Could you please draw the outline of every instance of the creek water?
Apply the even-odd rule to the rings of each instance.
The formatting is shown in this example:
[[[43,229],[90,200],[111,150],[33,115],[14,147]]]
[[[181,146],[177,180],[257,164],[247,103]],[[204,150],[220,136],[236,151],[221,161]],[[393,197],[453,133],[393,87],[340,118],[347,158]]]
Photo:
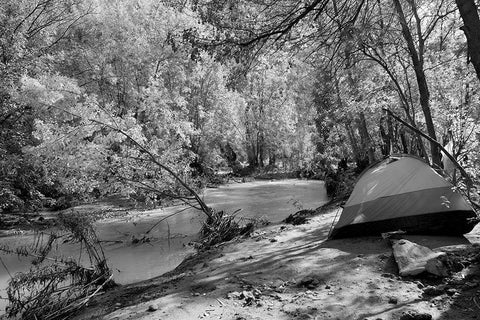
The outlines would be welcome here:
[[[108,260],[108,264],[114,271],[114,278],[117,283],[126,284],[151,278],[172,270],[188,255],[195,251],[188,243],[196,239],[204,217],[203,213],[193,209],[182,207],[170,207],[161,209],[132,213],[122,218],[106,220],[96,223],[96,229],[98,236],[104,243],[104,249]],[[274,181],[258,181],[225,185],[214,189],[207,189],[204,193],[204,199],[207,204],[212,207],[230,214],[236,212],[237,217],[252,218],[263,218],[273,223],[279,222],[291,214],[301,209],[316,208],[328,201],[323,181],[289,179]],[[4,313],[7,302],[5,289],[11,274],[27,271],[30,267],[29,259],[0,253],[0,314]],[[0,244],[12,247],[31,244],[35,237],[31,235],[17,236],[0,238]],[[158,220],[173,215],[157,225],[148,235],[152,242],[132,245],[132,237],[141,238]],[[60,254],[64,256],[68,255],[75,256],[75,249],[70,246],[65,246],[58,249]],[[171,215],[182,210],[183,212]]]

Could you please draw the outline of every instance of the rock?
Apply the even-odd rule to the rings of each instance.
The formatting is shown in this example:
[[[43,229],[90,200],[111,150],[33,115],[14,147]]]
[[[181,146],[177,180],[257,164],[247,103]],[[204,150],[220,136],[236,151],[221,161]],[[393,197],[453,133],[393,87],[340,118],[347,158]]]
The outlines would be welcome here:
[[[456,294],[457,293],[459,292],[457,290],[452,288],[448,288],[446,291],[446,293],[450,296],[452,296]]]
[[[388,299],[388,303],[391,304],[396,304],[398,303],[398,299],[395,297],[389,297]]]
[[[240,296],[241,299],[250,300],[254,300],[255,298],[254,294],[250,291],[243,291]]]
[[[154,304],[150,305],[149,304],[147,311],[149,312],[153,312],[158,310],[158,306],[156,305],[152,305]]]
[[[382,233],[381,234],[382,238],[385,239],[392,239],[390,240],[397,239],[401,239],[406,233],[405,231],[399,230],[397,231]]]
[[[308,289],[314,289],[318,287],[323,281],[324,280],[316,276],[307,276],[300,280],[297,284],[298,287],[304,287]]]
[[[426,271],[432,272],[437,275],[444,275],[444,267],[440,266],[444,263],[436,262],[442,260],[438,258],[447,255],[443,252],[435,252],[428,248],[409,241],[404,239],[400,240],[393,240],[392,243],[393,243],[392,247],[395,260],[397,262],[399,269],[400,276],[414,276]],[[428,270],[427,269],[427,264],[429,265]]]
[[[449,271],[447,267],[448,263],[447,256],[445,253],[445,255],[441,255],[435,258],[429,259],[426,264],[425,266],[425,270],[430,273],[439,276],[443,277],[447,277],[449,275]]]
[[[241,295],[243,295],[239,292],[236,291],[232,292],[231,292],[227,294],[227,299],[241,299]]]
[[[410,311],[410,312],[405,313],[401,316],[399,320],[431,320],[433,316],[427,313],[419,313]]]
[[[435,296],[442,295],[444,292],[444,288],[442,291],[442,288],[438,288],[433,286],[428,286],[423,289],[424,294],[430,296]]]

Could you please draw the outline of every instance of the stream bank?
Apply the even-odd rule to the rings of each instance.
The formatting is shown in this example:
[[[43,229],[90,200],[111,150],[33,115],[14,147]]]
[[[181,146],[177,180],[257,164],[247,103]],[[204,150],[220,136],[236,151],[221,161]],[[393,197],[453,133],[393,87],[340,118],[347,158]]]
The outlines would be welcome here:
[[[480,298],[480,275],[478,271],[479,263],[471,253],[478,252],[480,227],[476,227],[472,232],[464,237],[408,236],[411,240],[436,250],[443,250],[461,255],[470,263],[462,272],[446,279],[428,278],[400,278],[387,241],[379,237],[344,239],[326,241],[331,222],[341,208],[333,208],[328,211],[313,217],[305,224],[295,226],[282,224],[271,225],[255,231],[251,237],[233,240],[188,259],[172,272],[156,278],[125,286],[97,297],[77,319],[103,319],[107,320],[144,319],[225,319],[247,320],[274,319],[380,319],[384,320],[413,319],[480,319],[480,307],[473,302]]]
[[[195,251],[188,243],[196,239],[204,218],[201,212],[191,209],[186,210],[165,220],[148,234],[150,241],[146,243],[133,243],[132,239],[141,239],[150,228],[161,219],[185,209],[185,207],[179,206],[146,211],[137,211],[131,210],[127,212],[115,211],[108,218],[96,223],[97,234],[103,242],[109,266],[113,269],[115,281],[121,284],[127,284],[150,279],[172,270],[188,256]],[[268,220],[275,223],[301,208],[314,208],[327,201],[324,185],[321,181],[290,179],[291,180],[258,181],[230,184],[207,190],[203,195],[208,205],[231,214],[236,211],[239,218],[249,219],[254,218]],[[18,271],[27,271],[30,259],[20,259],[16,256],[0,254],[0,256],[8,267],[8,271],[0,265],[0,296],[5,297],[5,288],[10,277],[9,273],[13,274]],[[34,240],[32,234],[22,234],[0,238],[0,243],[10,245],[17,244],[26,245]],[[96,204],[76,208],[86,213],[100,211],[110,212],[112,208],[102,204]],[[75,255],[71,248],[63,250],[60,248],[59,255]],[[2,312],[7,304],[4,299],[0,304]]]

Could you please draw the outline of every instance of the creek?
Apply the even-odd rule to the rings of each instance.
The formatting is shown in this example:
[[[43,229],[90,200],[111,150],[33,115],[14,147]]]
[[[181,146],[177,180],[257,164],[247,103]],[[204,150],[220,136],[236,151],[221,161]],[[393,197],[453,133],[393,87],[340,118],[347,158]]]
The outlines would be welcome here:
[[[182,262],[186,256],[194,252],[193,248],[187,244],[196,239],[204,218],[204,214],[194,209],[178,206],[141,212],[132,212],[124,217],[100,221],[95,225],[98,236],[104,243],[104,248],[108,261],[108,265],[113,269],[115,282],[126,284],[148,279],[172,270]],[[230,184],[206,190],[203,195],[205,202],[211,207],[231,214],[236,212],[237,217],[252,218],[262,218],[274,223],[280,222],[290,214],[302,209],[316,208],[328,201],[323,181],[289,179],[273,181],[259,181]],[[12,273],[27,271],[30,266],[29,259],[0,253],[0,297],[0,314],[4,313],[7,303],[5,290]],[[0,238],[0,244],[10,246],[27,245],[33,241],[34,236],[30,234],[12,236]],[[157,225],[148,235],[151,241],[147,243],[132,244],[132,238],[141,238],[155,223],[169,215],[173,215]],[[70,246],[59,248],[59,253],[64,256],[68,255],[75,256],[75,249]]]

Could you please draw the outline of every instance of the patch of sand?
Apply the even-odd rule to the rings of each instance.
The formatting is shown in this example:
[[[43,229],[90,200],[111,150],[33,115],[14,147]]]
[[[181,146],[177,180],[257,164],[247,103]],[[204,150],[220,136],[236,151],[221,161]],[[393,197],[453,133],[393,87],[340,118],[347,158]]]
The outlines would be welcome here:
[[[416,279],[402,279],[397,276],[397,268],[393,258],[391,248],[387,241],[377,237],[346,239],[325,241],[337,208],[324,214],[314,217],[306,224],[297,226],[285,225],[274,225],[258,230],[249,238],[235,240],[202,253],[186,261],[173,272],[154,279],[122,287],[98,297],[77,319],[96,319],[115,320],[138,319],[235,319],[239,320],[270,319],[399,319],[404,312],[411,310],[432,315],[433,319],[480,319],[480,306],[474,303],[480,301],[480,292],[474,282],[465,290],[452,297],[446,294],[435,297],[426,296],[421,288],[425,285]],[[433,249],[440,248],[459,249],[472,246],[466,238],[430,237],[417,236],[410,239]]]

